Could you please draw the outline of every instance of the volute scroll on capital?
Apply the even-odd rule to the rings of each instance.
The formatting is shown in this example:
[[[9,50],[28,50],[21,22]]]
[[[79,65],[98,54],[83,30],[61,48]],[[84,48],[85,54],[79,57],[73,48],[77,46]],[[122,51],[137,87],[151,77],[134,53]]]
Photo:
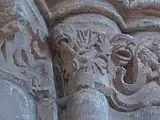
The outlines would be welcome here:
[[[133,57],[132,62],[129,63],[129,66],[124,66],[126,67],[119,66],[121,67],[117,69],[116,79],[113,80],[113,83],[116,88],[119,92],[119,93],[111,98],[113,103],[119,108],[116,108],[122,110],[127,111],[131,111],[150,106],[155,106],[159,105],[158,98],[156,97],[158,93],[159,85],[160,74],[159,69],[160,71],[159,64],[160,66],[159,59],[159,38],[148,35],[154,34],[158,34],[156,33],[143,33],[144,35],[146,34],[146,37],[142,38],[138,38],[135,34],[136,39],[133,41],[135,41],[135,45],[133,51]],[[145,95],[147,98],[144,99]],[[141,36],[142,36],[140,32],[139,34]],[[146,91],[149,90],[149,92]],[[140,94],[144,93],[143,94],[143,95]]]

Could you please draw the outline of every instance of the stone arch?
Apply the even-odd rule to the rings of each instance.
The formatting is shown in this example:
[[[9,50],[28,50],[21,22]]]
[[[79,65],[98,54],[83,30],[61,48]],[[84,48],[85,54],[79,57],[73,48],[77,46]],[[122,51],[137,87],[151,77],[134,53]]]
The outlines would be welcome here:
[[[35,102],[33,98],[29,93],[29,91],[27,87],[27,85],[25,85],[24,81],[14,76],[13,75],[2,70],[0,70],[0,102],[2,110],[1,108],[0,111],[0,119],[3,120],[11,120],[9,119],[16,120],[36,120],[36,113],[35,106],[36,106]]]

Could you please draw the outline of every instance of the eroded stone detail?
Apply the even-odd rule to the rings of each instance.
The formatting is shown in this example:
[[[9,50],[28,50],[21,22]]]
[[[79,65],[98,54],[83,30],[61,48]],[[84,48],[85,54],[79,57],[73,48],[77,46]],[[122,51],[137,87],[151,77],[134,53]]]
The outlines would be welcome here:
[[[45,23],[34,3],[34,1],[28,0],[30,1],[22,0],[1,0],[0,3],[0,80],[2,87],[0,100],[2,109],[0,111],[0,119],[31,120],[36,120],[36,102],[42,99],[51,97],[55,97],[54,82],[52,66],[52,62],[50,57],[49,46],[48,44],[43,42],[45,38],[43,37],[48,34],[47,27],[45,30]],[[5,82],[10,83],[9,87],[4,85]],[[32,107],[32,101],[33,98],[34,105]],[[25,93],[25,95],[21,95],[21,93]],[[8,95],[8,93],[11,94],[13,95]]]
[[[68,116],[67,120],[76,120],[74,119],[81,120],[108,120],[108,104],[107,100],[104,96],[104,95],[99,92],[95,90],[89,89],[83,89],[76,92],[74,93],[73,97],[70,98],[68,104],[67,103],[68,108],[67,111],[69,116]]]
[[[57,105],[53,99],[49,98],[44,98],[46,99],[41,99],[41,100],[37,102],[37,119],[40,120],[58,120],[58,112]]]
[[[93,119],[104,120],[108,119],[108,108],[110,107],[114,108],[117,114],[121,115],[122,112],[132,112],[131,116],[134,111],[143,108],[147,109],[152,106],[159,106],[160,104],[159,90],[160,68],[160,44],[158,32],[154,33],[153,31],[159,31],[159,7],[160,2],[157,0],[110,0],[103,1],[99,0],[70,0],[46,1],[42,0],[36,2],[38,6],[49,26],[53,23],[53,30],[52,47],[54,70],[58,79],[56,79],[58,88],[57,91],[60,91],[62,98],[55,99],[55,93],[51,93],[51,89],[54,88],[52,68],[52,62],[48,51],[49,45],[41,42],[47,40],[44,38],[48,33],[47,28],[43,19],[33,1],[21,0],[15,0],[15,9],[19,18],[19,23],[15,20],[9,21],[13,18],[10,14],[1,14],[0,17],[6,18],[8,15],[8,19],[0,20],[0,23],[5,23],[5,25],[0,25],[0,34],[5,35],[5,37],[0,35],[0,49],[1,67],[12,72],[9,74],[2,71],[1,76],[5,79],[12,78],[11,82],[27,87],[35,94],[35,101],[37,99],[38,119],[58,119],[57,114],[57,108],[56,104],[58,104],[62,114],[60,112],[60,119],[75,120],[88,120]],[[26,34],[21,36],[28,36],[27,38],[14,35],[13,32],[18,31],[17,25]],[[125,113],[124,119],[131,119],[129,113]],[[24,77],[20,83],[18,77]],[[18,76],[17,77],[13,77],[12,73]],[[7,13],[10,8],[6,7]],[[133,117],[137,119],[141,119],[139,114],[140,117]],[[114,119],[114,117],[109,117],[109,119]],[[22,40],[26,41],[23,45]],[[150,34],[146,32],[150,30]],[[138,36],[138,38],[136,34],[142,34]],[[55,114],[53,113],[55,108]],[[109,111],[114,113],[115,111]],[[97,116],[93,115],[97,113]]]
[[[155,90],[150,87],[155,85],[149,82],[158,82],[160,74],[159,73],[159,54],[158,49],[159,40],[151,39],[146,39],[139,41],[133,36],[125,34],[117,34],[110,39],[110,40],[106,38],[105,34],[98,33],[88,29],[80,29],[75,27],[70,24],[64,23],[66,24],[60,24],[55,27],[53,31],[54,40],[52,44],[52,47],[55,53],[57,54],[53,57],[57,67],[61,73],[63,82],[63,86],[65,97],[69,95],[72,99],[72,93],[86,88],[95,89],[101,92],[105,96],[109,99],[111,106],[121,111],[131,111],[152,105],[156,105],[159,104],[158,99],[153,102],[155,95],[151,96],[145,100],[141,99],[145,96],[137,98],[142,93],[147,94],[141,89],[149,88],[151,93]],[[96,33],[96,34],[93,38],[92,36]],[[89,42],[91,38],[92,42]]]
[[[87,72],[91,72],[94,74],[99,71],[103,76],[107,71],[107,55],[109,54],[106,47],[107,47],[107,44],[105,40],[105,35],[100,33],[95,32],[88,29],[80,30],[82,29],[78,30],[71,25],[69,25],[62,24],[54,28],[54,37],[55,47],[59,53],[59,56],[57,54],[57,60],[58,58],[61,60],[56,62],[62,62],[58,64],[60,64],[62,71],[65,71],[65,76],[69,76],[73,74],[76,70],[83,69],[83,71]]]
[[[26,85],[23,79],[20,79],[13,75],[3,70],[0,70],[0,84],[1,88],[0,92],[1,100],[0,98],[1,107],[4,108],[0,110],[0,119],[4,120],[7,119],[11,119],[15,120],[19,119],[28,120],[35,120],[36,118],[35,102],[33,98],[34,97],[30,95],[32,94],[31,92],[28,85]],[[14,112],[13,110],[14,107]]]
[[[89,119],[98,119],[103,120],[108,119],[108,115],[104,116],[102,115],[104,114],[99,114],[98,116],[94,116],[90,115],[95,111],[91,107],[91,106],[84,108],[84,111],[88,109],[88,114],[85,111],[83,116],[82,110],[83,112],[83,108],[79,108],[79,110],[77,109],[77,105],[78,101],[82,101],[87,102],[92,101],[92,98],[93,98],[93,103],[90,104],[97,104],[96,100],[94,100],[94,92],[93,93],[93,97],[85,99],[86,98],[83,94],[88,94],[95,89],[95,94],[96,92],[95,98],[97,98],[97,96],[100,101],[104,99],[105,99],[104,107],[105,106],[107,107],[101,110],[95,107],[94,109],[97,111],[102,111],[98,113],[103,113],[107,112],[108,108],[108,103],[105,97],[105,95],[111,94],[113,91],[111,87],[110,88],[110,83],[107,69],[108,67],[108,57],[110,53],[110,46],[111,48],[108,38],[103,33],[97,32],[90,29],[80,29],[70,24],[64,23],[65,24],[60,24],[53,28],[53,34],[54,40],[53,38],[52,48],[55,53],[57,53],[53,57],[54,62],[56,67],[57,67],[61,74],[62,78],[62,84],[64,91],[64,98],[67,97],[66,101],[68,101],[69,105],[67,103],[67,119],[69,120],[80,119],[78,120]],[[82,97],[79,100],[78,98],[73,102],[77,103],[74,105],[72,101],[76,96]],[[102,91],[106,94],[104,95],[105,94],[101,94],[103,95],[98,97],[99,92],[97,91]],[[105,86],[106,91],[104,91],[102,86]],[[80,94],[77,96],[77,93]],[[62,104],[64,103],[59,103]],[[78,110],[73,110],[76,109]]]
[[[132,74],[130,74],[132,81],[132,83],[126,83],[125,80],[127,77],[124,76],[128,73],[127,72],[126,68],[122,67],[118,69],[117,76],[118,74],[117,79],[114,80],[115,86],[118,85],[116,88],[121,93],[111,97],[117,107],[122,110],[129,111],[135,110],[140,108],[150,106],[159,105],[158,98],[156,98],[156,95],[158,91],[159,87],[159,79],[160,75],[159,70],[159,42],[160,44],[159,38],[154,37],[150,37],[147,33],[144,33],[139,35],[143,37],[143,34],[148,35],[144,38],[137,38],[138,40],[135,39],[135,46],[133,50],[133,64],[129,67],[131,71],[133,69]],[[155,34],[157,33],[153,33],[151,34]]]

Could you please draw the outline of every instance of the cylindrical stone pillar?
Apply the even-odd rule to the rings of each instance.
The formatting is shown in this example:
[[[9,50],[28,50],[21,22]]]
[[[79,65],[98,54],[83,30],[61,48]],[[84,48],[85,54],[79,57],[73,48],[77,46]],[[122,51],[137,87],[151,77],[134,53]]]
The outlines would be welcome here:
[[[105,96],[101,93],[99,91],[87,88],[86,89],[82,89],[74,93],[70,99],[68,100],[67,109],[67,120],[108,120],[108,102]]]

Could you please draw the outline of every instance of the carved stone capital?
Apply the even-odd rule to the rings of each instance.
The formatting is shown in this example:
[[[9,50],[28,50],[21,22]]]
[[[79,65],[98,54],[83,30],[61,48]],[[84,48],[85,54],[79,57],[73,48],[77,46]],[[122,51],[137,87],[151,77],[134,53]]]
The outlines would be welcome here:
[[[105,33],[100,32],[92,30],[88,28],[79,28],[74,26],[74,25],[66,23],[62,23],[54,27],[53,31],[54,35],[53,36],[54,40],[52,46],[53,50],[55,50],[54,63],[55,61],[56,66],[59,70],[64,81],[65,92],[68,94],[77,90],[81,88],[82,87],[86,87],[95,88],[95,83],[97,83],[101,84],[105,86],[110,86],[110,80],[108,74],[108,60],[111,53],[111,45]]]
[[[89,119],[94,119],[107,120],[109,116],[104,114],[108,114],[106,110],[108,110],[108,102],[105,96],[109,96],[115,92],[112,86],[111,81],[112,77],[109,73],[108,68],[109,62],[111,58],[112,48],[112,44],[109,40],[116,34],[120,33],[118,26],[111,20],[100,15],[92,14],[83,14],[81,15],[77,15],[66,18],[63,22],[56,25],[53,29],[53,38],[52,45],[53,55],[53,59],[55,71],[59,71],[60,78],[57,82],[61,86],[64,98],[67,97],[67,110],[68,120],[74,120],[76,116],[78,116],[77,120]],[[99,99],[99,101],[105,101],[102,106],[106,106],[101,111],[98,116],[91,116],[92,110],[91,105],[87,106],[90,108],[84,108],[84,111],[88,109],[88,113],[84,113],[84,117],[82,114],[83,109],[76,107],[80,105],[79,102],[81,101],[85,102],[90,101],[92,102],[89,104],[99,104],[96,99]],[[94,110],[98,111],[101,109],[95,106]],[[91,96],[95,96],[96,100]],[[96,24],[95,22],[99,19],[99,20]],[[71,101],[76,98],[74,102]],[[95,19],[89,19],[90,17]],[[110,31],[111,28],[114,31]],[[84,97],[88,95],[88,98]],[[77,97],[81,97],[78,100]],[[78,111],[79,108],[82,111]],[[75,111],[73,110],[78,109]],[[112,23],[112,25],[109,24]]]
[[[121,111],[130,112],[145,107],[159,105],[158,98],[156,98],[158,88],[159,90],[160,68],[159,33],[153,31],[159,30],[159,14],[153,10],[149,10],[148,8],[154,8],[158,9],[160,7],[155,6],[156,1],[159,4],[159,2],[155,0],[155,1],[146,0],[146,6],[142,4],[144,1],[135,0],[108,2],[88,0],[76,1],[63,0],[62,2],[56,2],[57,4],[53,8],[50,20],[55,23],[52,32],[53,37],[51,45],[53,56],[54,69],[57,73],[56,78],[59,93],[59,97],[64,97],[64,100],[67,107],[66,114],[69,115],[67,119],[72,120],[76,119],[80,120],[87,119],[98,119],[88,113],[92,112],[93,106],[96,111],[100,109],[91,105],[88,106],[83,110],[88,109],[88,111],[84,113],[82,112],[83,108],[81,108],[82,103],[88,101],[94,104],[100,104],[97,99],[93,102],[90,97],[95,95],[102,94],[99,97],[100,101],[105,101],[104,106],[108,107],[108,101],[111,108]],[[103,120],[100,116],[105,113],[103,108],[98,117]],[[124,6],[124,11],[120,10],[120,6]],[[137,8],[139,4],[143,8],[141,9]],[[151,18],[150,13],[155,13]],[[54,21],[61,19],[58,23]],[[150,34],[145,31],[152,31]],[[145,13],[146,8],[149,13]],[[155,86],[157,90],[152,89]],[[81,98],[79,101],[76,97]],[[66,2],[68,6],[64,6]],[[61,9],[63,5],[65,9]],[[121,13],[125,11],[125,15]],[[156,17],[156,21],[152,20]],[[149,90],[148,95],[146,90]],[[156,34],[156,37],[152,36]],[[106,120],[107,116],[105,116]]]

